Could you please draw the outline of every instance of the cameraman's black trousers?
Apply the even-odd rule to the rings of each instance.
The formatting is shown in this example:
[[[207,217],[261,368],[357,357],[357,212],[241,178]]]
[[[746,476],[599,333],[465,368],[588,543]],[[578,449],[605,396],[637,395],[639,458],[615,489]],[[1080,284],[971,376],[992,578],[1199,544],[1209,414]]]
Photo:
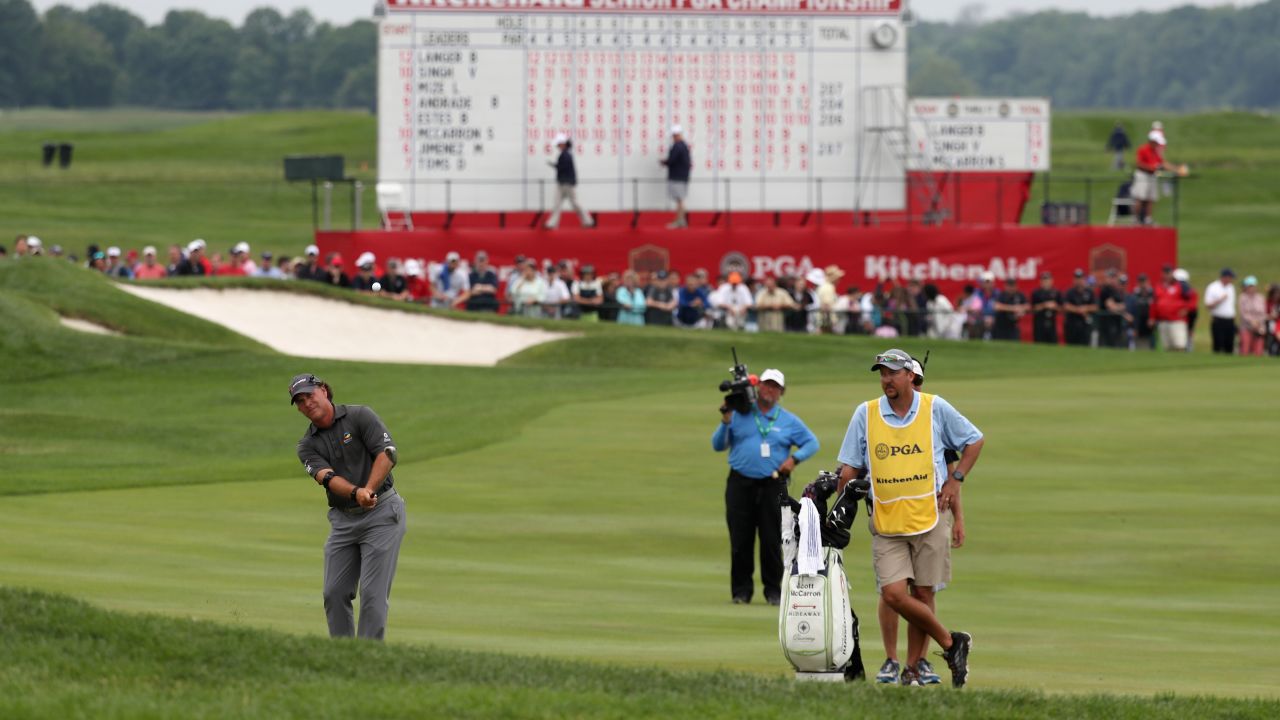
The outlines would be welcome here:
[[[731,469],[728,477],[725,495],[726,515],[731,547],[731,597],[751,600],[753,593],[753,557],[756,534],[760,539],[761,580],[766,598],[780,598],[782,574],[780,494],[785,490],[785,480],[769,478],[749,478]]]

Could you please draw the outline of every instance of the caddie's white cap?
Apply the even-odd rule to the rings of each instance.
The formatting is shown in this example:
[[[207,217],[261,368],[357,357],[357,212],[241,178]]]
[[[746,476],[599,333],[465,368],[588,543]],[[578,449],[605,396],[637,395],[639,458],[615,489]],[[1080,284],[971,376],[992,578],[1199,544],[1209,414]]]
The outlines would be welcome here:
[[[768,368],[760,376],[760,382],[772,381],[785,388],[785,378],[783,373],[779,370],[775,368]]]
[[[312,244],[305,247],[304,254],[308,256],[319,256],[320,252],[318,246]]]
[[[121,248],[114,246],[112,246],[107,249],[106,253],[107,257],[120,257],[121,253]]]
[[[188,245],[188,252],[194,252],[199,250],[201,251],[206,248],[206,244],[204,240],[198,238],[191,241]]]
[[[678,124],[673,124],[670,131],[672,135],[679,135],[683,133],[682,125]]]
[[[919,361],[913,358],[911,361],[911,372],[920,378],[924,378],[924,370]]]
[[[565,133],[558,133],[553,140],[553,144],[558,146],[559,145],[567,143],[569,138]]]
[[[144,247],[143,252],[144,256],[148,255],[155,256],[157,253],[157,249],[153,246],[148,245]]]

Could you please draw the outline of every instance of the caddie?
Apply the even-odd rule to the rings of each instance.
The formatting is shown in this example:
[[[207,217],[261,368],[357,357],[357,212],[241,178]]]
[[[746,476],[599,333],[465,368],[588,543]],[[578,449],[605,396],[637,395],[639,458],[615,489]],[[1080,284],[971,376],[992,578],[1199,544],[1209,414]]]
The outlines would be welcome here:
[[[879,372],[883,396],[859,405],[853,414],[839,454],[842,486],[866,468],[871,482],[871,529],[874,572],[882,597],[909,624],[907,661],[903,673],[914,672],[923,656],[926,635],[938,642],[951,673],[953,687],[965,686],[972,640],[970,633],[948,630],[930,608],[935,586],[951,581],[950,550],[954,508],[964,481],[979,457],[984,441],[982,433],[942,397],[915,391],[911,356],[903,350],[892,349],[877,355],[870,370]],[[954,469],[949,475],[943,454],[947,448],[961,453]]]

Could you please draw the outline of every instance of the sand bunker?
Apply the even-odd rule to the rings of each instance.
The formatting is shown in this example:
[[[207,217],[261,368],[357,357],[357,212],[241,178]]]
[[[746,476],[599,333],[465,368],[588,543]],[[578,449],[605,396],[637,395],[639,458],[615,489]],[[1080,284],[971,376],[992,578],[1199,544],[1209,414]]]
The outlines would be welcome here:
[[[88,333],[118,336],[122,334],[119,332],[98,324],[83,319],[75,318],[61,317],[60,320],[62,325],[71,329]]]
[[[285,354],[303,357],[357,361],[488,366],[532,346],[573,336],[566,333],[457,320],[359,305],[315,296],[276,291],[237,289],[173,289],[121,284],[121,288],[137,296],[225,326]]]

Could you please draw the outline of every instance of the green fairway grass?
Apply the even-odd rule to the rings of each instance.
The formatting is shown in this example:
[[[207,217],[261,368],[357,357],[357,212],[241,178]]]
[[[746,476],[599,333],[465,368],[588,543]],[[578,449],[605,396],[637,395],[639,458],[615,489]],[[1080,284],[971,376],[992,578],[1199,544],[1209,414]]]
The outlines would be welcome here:
[[[994,718],[1241,719],[1274,717],[1280,710],[1278,702],[1163,696],[1151,699],[1096,694],[1065,698],[1024,691],[981,690],[964,692],[835,685],[805,685],[741,674],[620,668],[519,656],[296,637],[157,616],[111,613],[58,596],[0,589],[0,671],[0,716],[18,718],[335,718],[362,717],[518,718],[774,718],[921,717]]]
[[[824,447],[799,473],[798,484],[832,464],[853,407],[880,392],[869,359],[884,343],[868,338],[790,337],[585,326],[581,337],[531,349],[490,370],[296,360],[125,294],[88,272],[47,261],[0,262],[0,486],[9,513],[0,528],[0,585],[64,593],[105,608],[217,622],[243,640],[255,630],[322,636],[321,549],[327,530],[322,492],[302,473],[292,449],[307,422],[286,402],[288,377],[306,369],[333,382],[339,402],[369,403],[383,416],[403,453],[395,474],[410,517],[392,601],[388,638],[402,668],[423,652],[484,651],[592,662],[590,666],[553,665],[555,677],[659,677],[642,668],[743,671],[770,679],[788,674],[776,640],[776,609],[729,603],[727,535],[723,519],[724,458],[709,448],[731,343],[756,372],[777,365],[788,374],[787,404],[817,432]],[[971,687],[995,692],[991,705],[952,705],[947,688],[922,690],[935,699],[889,700],[888,716],[923,711],[977,716],[1191,716],[1166,694],[1276,698],[1280,664],[1280,587],[1272,581],[1280,502],[1272,487],[1268,438],[1280,431],[1273,405],[1280,383],[1269,360],[973,343],[933,344],[927,389],[945,395],[986,433],[987,446],[965,494],[969,541],[955,554],[955,583],[938,598],[943,621],[975,634]],[[196,691],[179,664],[153,689],[148,681],[176,650],[166,642],[195,630],[101,618],[141,644],[106,699],[121,717],[134,702],[163,716],[185,701],[215,716],[240,701],[264,716],[293,713],[325,677],[309,675],[277,693],[239,680]],[[629,704],[608,708],[592,688],[542,689],[392,683],[387,702],[439,702],[475,716],[657,715],[687,700],[680,679]],[[46,705],[13,705],[48,717],[86,697],[87,679],[54,680],[73,647],[103,637],[80,629],[65,646],[14,625],[11,594],[0,600],[0,656],[46,658],[8,683],[55,688]],[[867,539],[859,523],[846,556],[869,667],[881,662]],[[713,698],[756,697],[778,687],[766,681],[701,677],[687,681]],[[56,326],[56,314],[80,314],[127,333],[124,337],[87,336]],[[1022,692],[1136,694],[1157,700],[1051,700]],[[1273,707],[1209,702],[1224,717]],[[104,647],[101,667],[116,667],[122,659]],[[748,714],[730,702],[726,717]]]

